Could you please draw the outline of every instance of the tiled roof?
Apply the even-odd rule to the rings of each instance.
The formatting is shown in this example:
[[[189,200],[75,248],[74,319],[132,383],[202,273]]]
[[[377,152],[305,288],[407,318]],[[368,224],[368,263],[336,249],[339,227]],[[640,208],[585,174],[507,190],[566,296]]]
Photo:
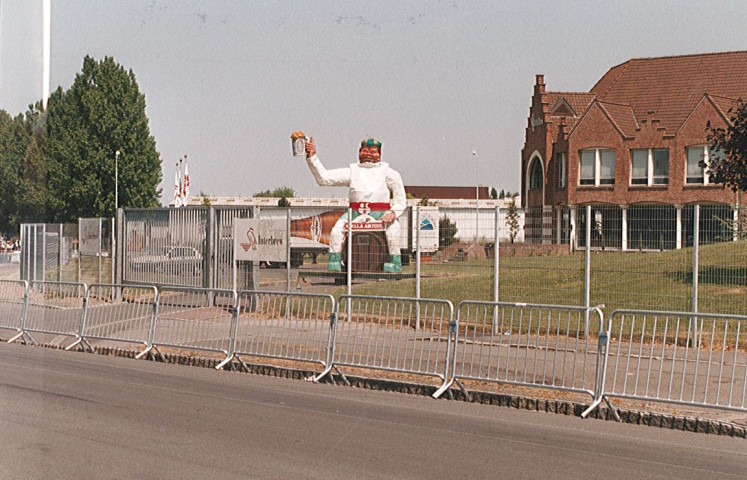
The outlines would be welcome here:
[[[606,102],[598,102],[600,106],[607,114],[624,136],[629,137],[634,137],[638,123],[635,118],[633,110],[630,105],[624,105]]]
[[[584,113],[595,97],[595,93],[575,92],[546,92],[545,97],[549,104],[550,111],[558,102],[564,99],[571,107],[575,112],[577,116],[581,116]]]
[[[653,118],[661,120],[661,125],[671,133],[676,131],[702,98],[706,94],[734,99],[747,96],[747,51],[731,52],[679,56],[632,59],[609,70],[591,90],[600,101],[631,106],[636,118],[641,119],[646,117],[649,110],[654,112]]]
[[[715,95],[709,95],[710,98],[716,106],[724,115],[724,117],[728,119],[731,115],[728,111],[732,108],[737,108],[738,104],[736,100],[732,98],[728,98]]]

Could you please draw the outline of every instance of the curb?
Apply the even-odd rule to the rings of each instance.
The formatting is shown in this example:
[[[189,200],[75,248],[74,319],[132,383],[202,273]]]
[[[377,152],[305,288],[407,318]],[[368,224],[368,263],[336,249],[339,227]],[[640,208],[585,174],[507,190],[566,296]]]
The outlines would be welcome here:
[[[726,436],[736,438],[747,439],[747,426],[705,418],[658,413],[618,408],[617,411],[622,423],[641,425],[688,432]],[[581,403],[477,391],[471,391],[471,400],[466,397],[460,389],[451,389],[449,393],[453,400],[518,409],[580,417],[589,405]],[[438,389],[434,386],[391,380],[376,379],[346,375],[352,387],[414,395],[430,396]],[[248,368],[247,373],[299,380],[305,380],[319,373],[315,371],[295,369],[270,365],[246,364]],[[222,359],[167,353],[162,356],[172,364],[215,369]],[[97,346],[93,349],[95,354],[130,358],[134,358],[139,352],[122,348]],[[602,420],[615,421],[610,408],[600,406],[587,417]],[[38,344],[41,348],[62,349],[59,345]],[[333,379],[322,382],[344,386]]]

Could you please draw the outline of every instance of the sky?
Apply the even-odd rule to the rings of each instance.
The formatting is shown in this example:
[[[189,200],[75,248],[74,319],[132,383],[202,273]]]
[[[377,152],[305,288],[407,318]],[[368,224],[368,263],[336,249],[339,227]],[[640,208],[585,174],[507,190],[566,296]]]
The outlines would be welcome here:
[[[193,195],[245,196],[283,186],[293,187],[297,196],[347,197],[346,187],[318,187],[302,157],[291,157],[290,133],[299,129],[314,137],[321,160],[327,168],[339,168],[356,161],[359,141],[372,136],[382,141],[382,159],[400,172],[406,185],[490,186],[511,191],[520,191],[520,158],[536,74],[544,74],[548,91],[588,91],[607,70],[630,59],[747,49],[747,29],[743,28],[747,7],[744,1],[628,0],[623,2],[454,0],[309,0],[303,1],[195,0],[51,0],[51,90],[70,88],[86,54],[100,60],[107,55],[134,73],[146,101],[146,114],[163,163],[163,204],[171,201],[176,162],[187,154]],[[42,97],[42,0],[0,0],[0,108],[16,116]],[[119,161],[128,161],[125,151]]]

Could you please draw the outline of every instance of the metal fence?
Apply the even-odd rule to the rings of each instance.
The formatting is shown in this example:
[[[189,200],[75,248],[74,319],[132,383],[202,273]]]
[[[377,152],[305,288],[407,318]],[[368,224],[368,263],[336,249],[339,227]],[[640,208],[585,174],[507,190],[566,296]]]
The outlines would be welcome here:
[[[122,209],[118,227],[118,273],[112,283],[171,285],[231,289],[448,299],[455,305],[464,300],[583,305],[604,304],[609,311],[622,308],[739,314],[747,311],[747,209],[743,206],[715,204],[672,206],[642,205],[624,206],[600,205],[524,208],[492,207],[482,201],[455,202],[447,207],[409,207],[400,218],[403,271],[399,274],[372,271],[331,274],[326,270],[328,229],[346,210],[326,205],[303,207],[190,207],[182,209]],[[22,279],[103,283],[108,282],[111,254],[104,250],[97,258],[77,254],[77,226],[31,224],[23,225]],[[235,218],[291,218],[291,260],[285,265],[269,264],[261,272],[258,262],[238,262],[235,280],[233,265],[233,222]],[[436,247],[422,238],[437,231]],[[366,250],[356,249],[349,263],[354,264]]]
[[[81,341],[85,339],[95,339],[140,344],[147,348],[152,326],[155,320],[158,290],[155,286],[120,285],[108,284],[93,284],[88,287],[86,294],[86,308],[80,333]]]
[[[23,321],[25,314],[26,300],[28,285],[27,281],[20,281],[0,280],[0,329],[7,329],[16,331],[16,337],[22,335]]]
[[[232,356],[229,360],[237,359],[246,369],[243,359],[248,356],[282,359],[319,364],[326,368],[330,365],[329,345],[330,341],[332,314],[335,310],[335,299],[329,295],[303,294],[292,294],[277,292],[241,291],[238,298],[238,312],[231,351]]]
[[[565,304],[589,306],[604,304],[609,311],[622,308],[700,311],[735,314],[747,311],[747,210],[744,206],[703,204],[675,206],[636,205],[627,207],[592,205],[573,207],[543,207],[522,209],[453,207],[440,211],[439,246],[435,251],[426,251],[418,245],[418,228],[423,215],[415,206],[400,217],[404,242],[402,275],[366,274],[338,275],[336,288],[325,272],[326,257],[320,257],[316,266],[308,263],[290,269],[287,285],[280,281],[271,287],[278,290],[321,291],[325,293],[448,299],[455,304],[465,300],[521,302],[541,304]],[[290,213],[294,219],[301,210],[293,206]],[[275,216],[285,209],[273,209]]]
[[[336,369],[343,366],[392,371],[436,377],[442,380],[442,385],[447,384],[448,364],[452,348],[451,327],[454,308],[450,301],[427,299],[429,300],[395,297],[369,297],[344,295],[338,299],[332,351],[332,363]]]
[[[223,357],[217,368],[226,368],[235,360],[246,369],[246,358],[268,358],[320,365],[323,371],[312,379],[318,381],[335,371],[346,382],[351,370],[364,369],[439,379],[434,398],[450,391],[455,383],[469,396],[470,382],[487,382],[570,392],[592,397],[584,417],[605,401],[617,415],[609,399],[622,398],[747,412],[747,316],[639,310],[616,310],[606,323],[600,308],[496,302],[464,301],[455,310],[449,300],[345,295],[336,300],[330,295],[314,294],[191,288],[52,282],[0,282],[0,287],[0,327],[16,333],[11,342],[21,339],[36,343],[30,333],[48,335],[52,344],[75,338],[69,349],[77,346],[92,349],[92,341],[141,344],[144,348],[136,357],[158,356],[165,361],[163,349],[209,352]]]
[[[603,392],[604,396],[664,402],[678,404],[747,411],[747,316],[698,314],[679,312],[617,310],[610,316],[608,328],[610,335],[609,359]]]
[[[599,356],[604,354],[605,341],[603,316],[599,308],[588,309],[581,307],[497,302],[466,301],[459,304],[457,310],[456,354],[451,376],[452,380],[474,380],[568,391],[587,394],[596,399],[602,360]]]
[[[156,320],[151,331],[147,349],[141,355],[160,352],[158,347],[172,347],[186,349],[219,352],[228,358],[234,324],[234,314],[237,294],[234,290],[179,287],[159,287]]]
[[[81,283],[65,282],[41,282],[35,281],[28,284],[27,302],[23,325],[23,331],[56,335],[66,337],[78,337],[83,316],[86,285]]]
[[[257,287],[258,266],[251,262],[238,262],[236,280],[233,276],[233,221],[237,218],[254,218],[254,207],[205,207],[146,209],[125,209],[120,211],[118,244],[122,246],[118,256],[121,267],[117,278],[122,279],[118,283],[170,285],[206,288],[252,289]]]

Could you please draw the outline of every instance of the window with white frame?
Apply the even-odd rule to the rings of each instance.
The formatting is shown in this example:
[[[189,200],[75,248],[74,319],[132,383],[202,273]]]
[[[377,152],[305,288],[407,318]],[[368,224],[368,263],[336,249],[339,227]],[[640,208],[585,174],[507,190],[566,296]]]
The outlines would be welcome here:
[[[567,171],[567,158],[566,153],[556,153],[555,157],[557,172],[557,177],[558,181],[556,186],[561,189],[566,187]]]
[[[700,166],[700,161],[704,161],[707,166],[711,158],[726,158],[722,151],[712,151],[708,145],[697,145],[686,148],[687,159],[686,184],[710,184],[709,177],[706,168]]]
[[[669,149],[631,149],[631,185],[667,185],[669,182]]]
[[[580,177],[579,184],[596,186],[603,185],[613,185],[615,182],[615,152],[611,149],[587,149],[579,151],[579,157]]]

